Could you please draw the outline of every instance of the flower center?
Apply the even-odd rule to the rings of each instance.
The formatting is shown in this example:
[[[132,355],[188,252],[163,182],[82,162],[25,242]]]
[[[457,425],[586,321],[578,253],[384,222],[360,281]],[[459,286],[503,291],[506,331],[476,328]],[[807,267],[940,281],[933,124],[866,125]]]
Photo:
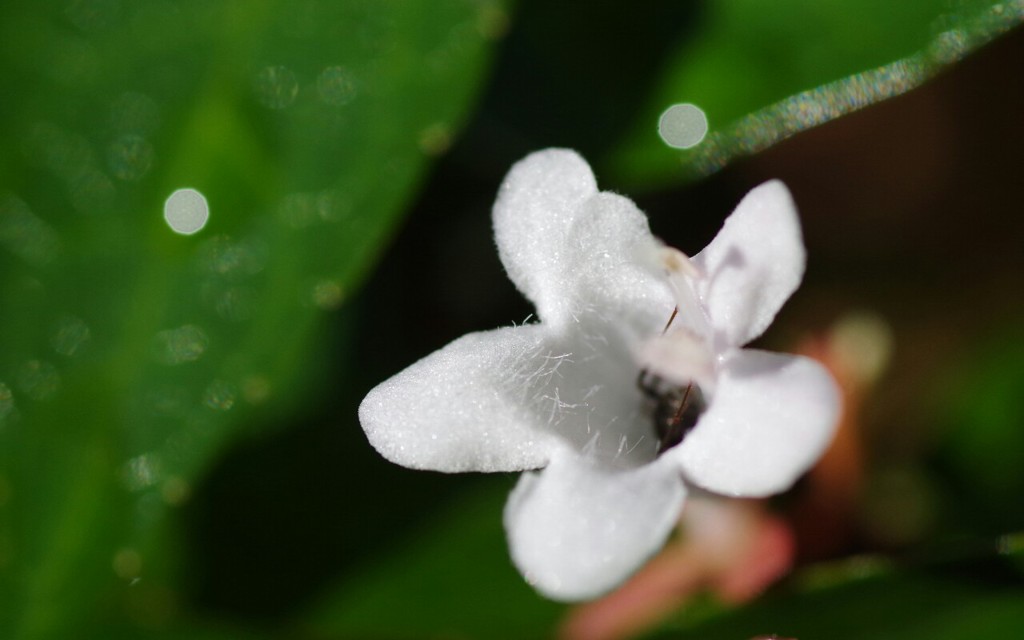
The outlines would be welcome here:
[[[659,455],[680,443],[696,424],[698,419],[707,407],[701,388],[696,383],[691,382],[684,386],[673,385],[644,368],[638,376],[637,385],[648,401],[648,406],[659,442],[657,453]]]
[[[680,311],[678,305],[673,310],[657,341],[664,345],[671,345],[671,349],[640,370],[637,381],[637,385],[646,399],[658,439],[657,456],[681,443],[685,436],[691,431],[706,408],[706,401],[700,387],[691,375],[706,368],[707,351],[701,340],[686,329],[678,329],[672,333],[668,332]],[[663,370],[670,374],[684,374],[671,380],[660,375],[656,364],[667,364],[666,359],[672,364]]]

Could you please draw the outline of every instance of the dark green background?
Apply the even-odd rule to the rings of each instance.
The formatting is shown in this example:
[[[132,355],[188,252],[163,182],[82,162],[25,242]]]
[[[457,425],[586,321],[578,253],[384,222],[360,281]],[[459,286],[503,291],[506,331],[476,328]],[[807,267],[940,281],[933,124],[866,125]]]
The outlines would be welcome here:
[[[382,461],[365,443],[354,410],[369,387],[461,334],[520,321],[532,311],[503,276],[490,233],[489,208],[505,170],[532,149],[576,147],[592,162],[602,188],[628,193],[649,213],[655,233],[689,253],[701,249],[745,192],[766,178],[784,178],[801,209],[810,260],[806,282],[761,343],[783,350],[849,312],[868,309],[888,321],[896,341],[891,367],[867,401],[862,422],[868,488],[846,544],[751,605],[728,611],[706,598],[669,620],[665,637],[743,638],[769,632],[798,637],[1015,638],[1024,608],[1018,538],[1000,538],[1024,527],[1024,408],[1018,384],[1024,372],[1019,148],[1024,144],[1023,40],[1018,5],[987,2],[776,2],[653,2],[639,6],[583,2],[187,1],[75,0],[4,4],[0,11],[0,582],[0,637],[533,637],[550,635],[564,609],[533,594],[509,563],[499,514],[514,477],[449,476],[404,470]],[[910,56],[921,66],[921,88],[799,135],[704,177],[694,156],[667,149],[656,137],[656,116],[672,102],[693,102],[706,109],[713,133],[730,136],[730,123],[794,94]],[[201,190],[211,202],[210,224],[194,237],[173,235],[161,219],[163,200],[184,185]],[[845,558],[864,554],[888,560],[868,576]],[[168,349],[167,336],[193,337],[191,356]],[[925,516],[908,529],[893,515],[914,508]],[[974,52],[958,62],[950,42]]]

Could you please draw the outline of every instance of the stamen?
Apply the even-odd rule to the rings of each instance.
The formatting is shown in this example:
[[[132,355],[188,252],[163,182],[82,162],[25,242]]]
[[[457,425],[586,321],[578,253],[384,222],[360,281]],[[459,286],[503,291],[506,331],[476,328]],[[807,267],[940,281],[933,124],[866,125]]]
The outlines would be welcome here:
[[[667,332],[669,328],[677,316],[679,309],[677,305],[673,310],[669,319],[665,325],[663,329],[662,334],[663,335]]]
[[[693,386],[692,382],[687,385],[681,402],[677,411],[673,418],[673,423],[680,423],[684,412],[687,407],[687,403]]]
[[[678,398],[677,392],[667,394],[659,402],[655,411],[655,424],[659,439],[658,455],[681,443],[685,437],[695,426],[700,416],[706,408],[700,388],[690,382],[682,392],[682,397],[676,406],[669,403],[669,395],[673,399]],[[674,412],[668,416],[668,411]]]

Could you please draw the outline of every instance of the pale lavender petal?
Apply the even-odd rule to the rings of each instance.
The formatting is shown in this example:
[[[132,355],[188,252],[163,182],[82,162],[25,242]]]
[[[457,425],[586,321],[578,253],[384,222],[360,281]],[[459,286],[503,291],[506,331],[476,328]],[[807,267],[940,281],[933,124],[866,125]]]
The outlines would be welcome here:
[[[585,459],[573,456],[559,456],[542,472],[523,474],[505,509],[505,524],[513,560],[528,581],[540,592],[553,599],[569,601],[596,597],[619,585],[662,546],[677,520],[685,498],[685,489],[675,463],[658,461],[631,470],[617,471],[592,467]]]
[[[556,444],[554,435],[534,427],[535,417],[529,411],[523,397],[527,392],[523,371],[530,369],[545,347],[545,334],[541,325],[529,325],[466,335],[414,364],[373,389],[359,406],[359,419],[370,442],[386,459],[406,467],[451,472],[474,471],[515,471],[543,467],[548,461],[550,452]]]
[[[708,408],[680,445],[664,454],[678,460],[688,480],[711,491],[732,496],[765,496],[783,491],[814,464],[831,442],[839,416],[840,404],[838,389],[825,368],[809,358],[745,349],[732,353],[725,361]]]
[[[693,258],[694,263],[704,275],[698,282],[698,291],[704,303],[716,336],[716,350],[740,346],[759,336],[771,323],[780,308],[801,283],[805,264],[805,252],[796,208],[788,190],[782,182],[770,181],[752,190],[740,203],[718,234],[702,252]]]
[[[580,214],[580,204],[598,191],[596,181],[587,163],[574,151],[562,149],[548,149],[531,154],[514,165],[503,182],[493,209],[493,224],[500,258],[510,278],[520,291],[535,304],[539,318],[556,322],[566,314],[565,290],[561,279],[566,270],[565,257],[568,234],[573,222]]]

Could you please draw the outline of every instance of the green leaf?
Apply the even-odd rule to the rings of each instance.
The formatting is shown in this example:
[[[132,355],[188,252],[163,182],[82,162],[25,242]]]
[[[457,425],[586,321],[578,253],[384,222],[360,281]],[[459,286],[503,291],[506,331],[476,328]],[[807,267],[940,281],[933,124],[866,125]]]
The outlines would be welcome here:
[[[423,530],[410,532],[405,544],[361,572],[357,572],[321,600],[312,610],[305,624],[316,632],[317,637],[426,637],[520,638],[549,636],[564,606],[543,599],[530,588],[510,562],[502,523],[501,510],[510,488],[509,483],[489,478],[475,491],[466,495]]]
[[[766,597],[750,605],[712,615],[701,621],[683,619],[654,637],[685,639],[752,638],[757,636],[787,638],[809,638],[893,640],[950,640],[966,638],[1007,639],[1018,637],[1024,618],[1024,588],[1019,561],[1019,549],[1013,549],[1000,556],[991,551],[925,568],[893,570],[854,559],[839,568],[822,583],[817,580],[789,593]]]
[[[174,588],[173,540],[166,526],[170,514],[223,447],[242,433],[267,427],[315,390],[324,355],[316,347],[318,328],[364,278],[429,163],[457,131],[483,72],[501,4],[452,0],[424,3],[389,1],[182,0],[138,3],[113,0],[6,3],[0,9],[0,63],[6,89],[0,115],[5,151],[0,161],[0,580],[0,637],[64,637],[88,619],[117,618],[129,606],[132,583],[167,590]],[[165,200],[178,188],[199,190],[209,205],[209,221],[197,234],[180,235],[164,219]]]
[[[98,628],[94,637],[100,637],[106,640],[269,640],[275,637],[268,633],[256,631],[235,625],[203,619],[168,622],[153,618],[146,620],[137,620],[133,623],[126,622]],[[161,611],[148,611],[150,615],[160,615]]]
[[[632,127],[608,160],[616,179],[628,184],[650,186],[698,177],[719,169],[734,158],[752,154],[798,132],[917,87],[947,65],[1024,21],[1024,6],[992,0],[919,0],[895,3],[882,0],[842,0],[831,2],[784,0],[767,4],[751,0],[727,0],[705,4],[705,14],[694,30],[695,35],[680,44]],[[675,103],[694,103],[707,115],[709,135],[693,148],[680,151],[667,146],[658,135],[659,114]]]
[[[961,528],[970,525],[982,531],[998,531],[1024,526],[1024,507],[1018,499],[1024,490],[1024,400],[1020,392],[1019,382],[1024,376],[1024,319],[1011,316],[1003,319],[1004,326],[986,336],[984,343],[962,356],[944,376],[932,399],[935,410],[933,421],[944,429],[940,458],[954,477],[956,486],[963,494],[955,494],[948,507]]]

